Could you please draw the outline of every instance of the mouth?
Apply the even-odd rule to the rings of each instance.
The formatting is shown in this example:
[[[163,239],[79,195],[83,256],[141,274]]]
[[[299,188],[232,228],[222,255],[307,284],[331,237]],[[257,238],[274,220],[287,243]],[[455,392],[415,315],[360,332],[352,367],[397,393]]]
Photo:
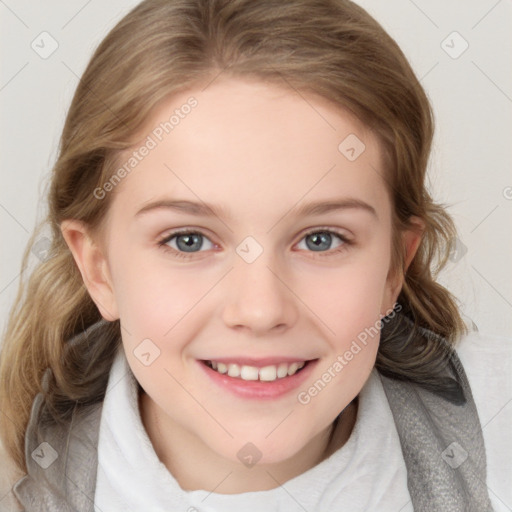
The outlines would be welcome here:
[[[225,391],[240,398],[261,400],[277,399],[286,395],[299,388],[312,373],[319,359],[305,360],[291,360],[275,359],[262,361],[229,359],[225,360],[198,360],[199,366],[210,381]]]
[[[262,367],[233,363],[228,363],[219,361],[205,360],[203,363],[212,370],[220,374],[246,381],[252,381],[271,382],[292,376],[300,372],[310,361],[304,361],[284,362],[274,365],[267,365]]]

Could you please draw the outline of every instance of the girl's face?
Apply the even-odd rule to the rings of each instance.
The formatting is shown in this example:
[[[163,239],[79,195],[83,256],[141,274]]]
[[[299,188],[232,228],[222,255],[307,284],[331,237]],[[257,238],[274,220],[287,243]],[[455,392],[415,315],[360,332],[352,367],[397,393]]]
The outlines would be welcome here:
[[[234,79],[216,80],[206,88],[189,90],[161,104],[134,147],[121,158],[120,182],[95,192],[99,199],[110,192],[113,200],[104,224],[103,267],[104,283],[88,287],[105,319],[121,318],[123,344],[130,367],[146,393],[162,432],[168,432],[170,443],[189,443],[234,462],[276,463],[292,457],[324,436],[338,414],[358,395],[375,363],[379,340],[379,319],[393,308],[402,281],[388,281],[391,250],[391,204],[384,182],[380,149],[375,137],[356,121],[323,100],[272,85]]]

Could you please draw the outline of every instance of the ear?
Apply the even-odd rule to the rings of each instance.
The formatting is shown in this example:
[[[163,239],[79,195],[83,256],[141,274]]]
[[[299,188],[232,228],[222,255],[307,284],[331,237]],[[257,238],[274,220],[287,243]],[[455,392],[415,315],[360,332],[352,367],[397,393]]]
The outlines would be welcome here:
[[[420,245],[425,228],[424,221],[417,217],[411,217],[408,228],[402,231],[401,236],[404,263],[403,270],[397,275],[388,277],[388,281],[383,302],[383,310],[381,313],[384,315],[390,311],[395,303],[402,288],[406,272],[415,256]]]
[[[87,227],[83,222],[73,219],[69,219],[62,222],[60,227],[63,236],[71,252],[78,267],[85,285],[92,299],[97,306],[103,318],[109,321],[113,321],[119,318],[112,282],[106,259],[99,245],[91,236]]]
[[[405,252],[404,255],[404,273],[406,272],[413,259],[416,254],[422,239],[425,228],[425,224],[423,220],[418,217],[411,217],[410,222],[410,228],[402,232],[402,241]]]

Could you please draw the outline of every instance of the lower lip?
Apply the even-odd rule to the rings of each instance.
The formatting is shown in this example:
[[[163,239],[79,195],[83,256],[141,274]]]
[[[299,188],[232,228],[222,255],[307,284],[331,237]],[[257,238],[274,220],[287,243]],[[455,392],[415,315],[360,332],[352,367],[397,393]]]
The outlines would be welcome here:
[[[246,381],[240,378],[235,378],[231,377],[226,374],[222,374],[212,369],[202,362],[198,360],[198,364],[211,380],[216,384],[229,392],[239,397],[250,399],[274,399],[279,398],[297,389],[310,375],[318,360],[314,360],[307,363],[299,372],[294,375],[268,382],[256,381]]]

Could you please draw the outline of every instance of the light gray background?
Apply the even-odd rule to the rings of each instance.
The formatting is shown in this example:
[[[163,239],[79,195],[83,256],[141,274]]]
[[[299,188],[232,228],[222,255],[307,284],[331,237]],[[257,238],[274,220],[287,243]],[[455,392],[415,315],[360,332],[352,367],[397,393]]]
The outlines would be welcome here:
[[[436,138],[430,166],[431,190],[438,201],[448,204],[459,230],[461,248],[441,276],[441,281],[462,301],[464,314],[484,333],[512,336],[512,150],[512,65],[512,0],[442,0],[358,0],[384,27],[399,44],[410,61],[432,101],[436,118]],[[41,200],[47,189],[49,173],[56,157],[59,137],[73,92],[92,52],[111,27],[139,1],[132,0],[87,0],[32,2],[25,0],[0,0],[0,37],[2,64],[0,74],[1,183],[0,200],[1,251],[0,260],[0,329],[4,329],[8,311],[14,299],[19,281],[21,254],[37,220],[46,208]],[[59,45],[53,54],[43,59],[30,45],[39,45],[39,53],[51,49],[52,40],[41,32],[48,32]],[[31,255],[31,265],[37,264],[37,257]]]

